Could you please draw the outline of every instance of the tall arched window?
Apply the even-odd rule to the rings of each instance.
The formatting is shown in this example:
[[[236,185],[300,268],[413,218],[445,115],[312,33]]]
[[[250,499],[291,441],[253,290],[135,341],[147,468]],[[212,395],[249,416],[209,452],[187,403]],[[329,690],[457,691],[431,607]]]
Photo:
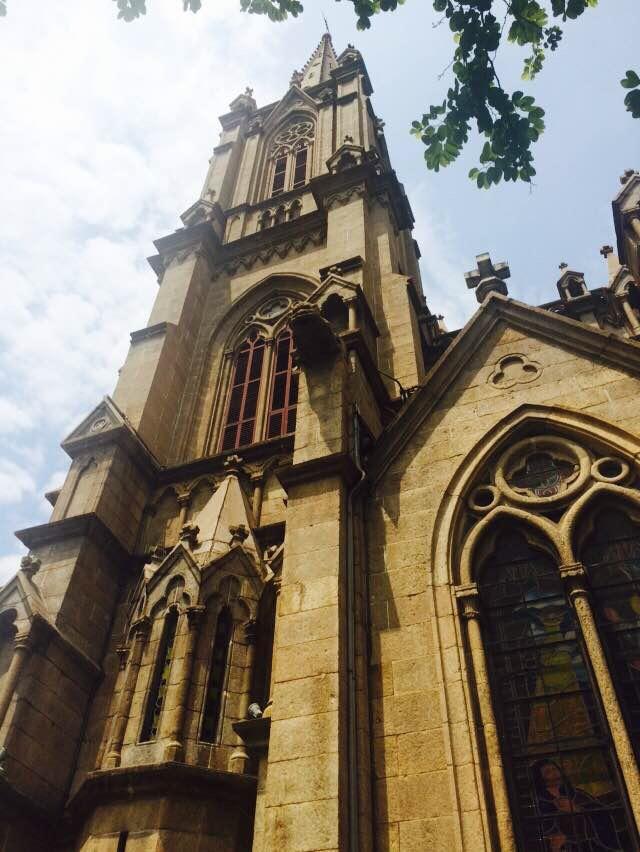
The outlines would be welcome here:
[[[593,591],[596,615],[610,668],[629,733],[637,755],[640,760],[640,526],[631,519],[628,514],[615,507],[601,509],[593,518],[593,531],[586,542],[582,554],[582,560],[587,570]]]
[[[220,449],[224,452],[253,442],[265,349],[265,340],[254,330],[237,351],[235,358]]]
[[[203,713],[203,718],[200,739],[206,742],[216,742],[222,706],[222,699],[226,686],[226,682],[233,629],[233,622],[230,607],[224,606],[219,613],[216,626]]]
[[[578,629],[554,559],[531,544],[518,530],[505,529],[498,537],[481,574],[479,586],[486,632],[485,639],[493,697],[519,850],[523,852],[567,852],[571,850],[627,850],[633,848],[625,804],[607,728],[593,688]]]
[[[275,345],[275,355],[268,416],[267,439],[291,433],[295,430],[299,378],[293,367],[293,339],[290,329],[286,328],[277,338]]]
[[[174,650],[178,617],[177,611],[173,608],[166,616],[161,639],[155,663],[151,685],[148,695],[145,716],[139,740],[143,742],[157,739],[161,716],[166,696]]]
[[[312,120],[302,120],[298,118],[282,130],[275,136],[271,148],[271,154],[272,164],[268,189],[266,194],[273,197],[290,190],[300,188],[306,184],[310,177],[311,153],[314,137],[314,124]]]

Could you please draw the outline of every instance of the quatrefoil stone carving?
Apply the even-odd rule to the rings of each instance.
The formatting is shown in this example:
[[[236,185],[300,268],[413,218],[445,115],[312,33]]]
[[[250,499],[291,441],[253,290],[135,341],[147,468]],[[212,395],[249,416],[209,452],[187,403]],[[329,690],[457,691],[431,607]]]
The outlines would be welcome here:
[[[513,353],[502,357],[497,363],[488,380],[490,384],[502,389],[508,389],[518,384],[533,382],[541,375],[542,369],[541,365],[529,359],[525,355]]]

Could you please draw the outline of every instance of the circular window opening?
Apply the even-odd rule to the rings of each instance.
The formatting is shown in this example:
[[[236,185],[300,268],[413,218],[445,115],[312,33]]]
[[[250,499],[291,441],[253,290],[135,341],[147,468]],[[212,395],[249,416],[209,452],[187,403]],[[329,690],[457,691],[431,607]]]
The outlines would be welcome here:
[[[474,511],[480,513],[485,513],[495,507],[499,501],[499,493],[495,487],[491,486],[478,486],[471,494],[468,501],[470,508]]]
[[[485,508],[491,505],[494,500],[494,495],[490,489],[486,488],[480,488],[474,493],[473,498],[474,503],[480,507]]]
[[[595,478],[604,481],[613,483],[618,482],[625,478],[629,472],[629,467],[627,463],[620,459],[611,457],[607,457],[599,460],[594,464],[592,471]]]
[[[623,472],[622,464],[617,459],[604,459],[599,465],[599,471],[602,476],[606,478],[616,478]]]

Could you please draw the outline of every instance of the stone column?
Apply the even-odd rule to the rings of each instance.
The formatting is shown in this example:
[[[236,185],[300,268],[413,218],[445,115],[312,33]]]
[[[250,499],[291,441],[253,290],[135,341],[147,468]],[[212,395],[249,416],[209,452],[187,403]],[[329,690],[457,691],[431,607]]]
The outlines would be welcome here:
[[[500,848],[504,852],[516,852],[516,847],[506,782],[492,698],[481,627],[481,608],[476,586],[473,584],[457,594],[462,604],[462,615],[467,623],[467,635],[472,658],[480,716],[491,783]]]
[[[560,572],[567,588],[570,599],[576,612],[599,692],[626,787],[629,800],[636,824],[640,826],[640,777],[634,752],[611,676],[589,597],[587,577],[584,567],[581,562],[560,566]]]
[[[34,646],[34,640],[30,632],[16,635],[13,640],[14,644],[14,651],[8,671],[0,693],[0,728],[2,727],[19,679],[24,669],[25,665],[31,654]]]
[[[177,498],[178,504],[180,508],[180,527],[182,528],[186,524],[187,518],[187,514],[189,507],[191,499],[191,495],[188,493],[181,493]]]
[[[169,742],[165,749],[164,756],[165,760],[183,760],[183,732],[188,696],[191,683],[194,658],[199,632],[199,624],[206,607],[198,605],[188,607],[186,611],[187,625],[187,631],[185,651],[181,663],[174,708],[171,716],[169,734]]]
[[[260,520],[262,507],[264,488],[264,473],[260,473],[252,476],[251,481],[253,485],[252,506],[254,521],[256,527],[260,526]]]
[[[275,597],[275,608],[274,631],[272,646],[272,656],[269,683],[269,692],[268,699],[263,710],[263,717],[271,717],[273,706],[273,698],[275,671],[274,658],[275,654],[277,626],[278,622],[277,616],[278,606],[278,602],[282,586],[282,579],[280,574],[271,581],[274,589]]]
[[[105,761],[105,768],[114,768],[120,765],[122,747],[130,712],[133,697],[136,687],[142,657],[152,623],[148,617],[144,617],[133,623],[131,630],[133,636],[132,645],[124,682],[119,698],[118,705],[113,721],[110,741]]]
[[[347,301],[348,313],[348,331],[355,331],[358,327],[356,300],[355,299],[351,299]]]
[[[255,619],[250,619],[244,624],[245,640],[247,644],[246,662],[243,674],[242,689],[242,694],[238,713],[240,720],[246,719],[251,696],[251,688],[257,638],[257,625]],[[229,768],[231,772],[243,773],[248,769],[249,758],[244,741],[238,735],[236,746],[229,760]]]

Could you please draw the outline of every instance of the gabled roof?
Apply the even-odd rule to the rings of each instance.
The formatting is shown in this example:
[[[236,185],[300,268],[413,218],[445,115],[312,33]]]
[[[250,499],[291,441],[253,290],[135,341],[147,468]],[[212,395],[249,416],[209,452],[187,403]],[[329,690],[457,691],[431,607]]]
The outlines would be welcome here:
[[[311,112],[315,115],[317,112],[317,105],[313,99],[297,85],[293,84],[289,89],[281,101],[277,104],[264,123],[264,130],[268,131],[278,124],[282,118],[289,113],[301,108]]]
[[[578,352],[627,372],[640,374],[640,343],[622,338],[610,332],[605,332],[564,316],[522,303],[494,292],[489,295],[449,347],[428,373],[419,388],[381,435],[368,466],[370,478],[374,482],[380,479],[405,446],[410,436],[414,434],[450,387],[457,376],[472,360],[479,347],[500,322],[547,340],[554,345]]]

